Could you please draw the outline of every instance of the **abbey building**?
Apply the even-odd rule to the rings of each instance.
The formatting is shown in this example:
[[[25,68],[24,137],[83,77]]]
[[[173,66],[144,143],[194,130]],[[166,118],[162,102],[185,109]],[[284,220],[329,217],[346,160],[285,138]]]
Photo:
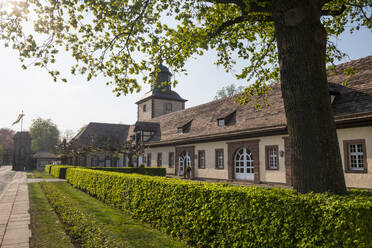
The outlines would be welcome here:
[[[129,142],[144,144],[144,150],[136,159],[136,164],[151,167],[165,167],[168,175],[185,176],[188,166],[191,179],[223,180],[247,182],[292,185],[291,149],[289,143],[284,107],[279,84],[271,84],[272,89],[268,95],[268,107],[256,110],[254,100],[246,105],[240,105],[231,97],[217,100],[189,108],[185,108],[185,100],[166,83],[171,75],[168,69],[161,65],[157,83],[137,102],[138,115],[137,122],[132,125],[97,123],[91,123],[73,139],[87,143],[93,136],[108,137],[117,144],[124,144]],[[347,187],[367,188],[372,189],[372,169],[367,167],[372,166],[372,55],[361,59],[342,64],[337,67],[338,74],[328,76],[330,97],[334,114]],[[133,159],[124,154],[86,153],[79,163],[85,166],[128,166]],[[343,73],[343,69],[352,66],[358,72],[348,79]],[[347,79],[347,86],[340,85]]]

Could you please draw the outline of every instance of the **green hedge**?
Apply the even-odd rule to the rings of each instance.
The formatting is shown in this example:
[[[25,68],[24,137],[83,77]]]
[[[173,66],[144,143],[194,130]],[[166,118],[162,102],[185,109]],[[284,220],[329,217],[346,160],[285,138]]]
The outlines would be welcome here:
[[[40,185],[46,196],[46,197],[64,225],[67,233],[72,239],[74,243],[79,245],[79,247],[90,248],[110,248],[127,247],[126,245],[116,240],[101,226],[89,215],[84,212],[58,189],[50,183],[45,182],[41,182]]]
[[[51,169],[52,165],[46,165],[44,171],[49,174],[51,173]]]
[[[117,172],[130,174],[134,173],[138,174],[154,176],[166,176],[166,169],[164,168],[159,167],[149,168],[144,168],[126,167],[95,167],[90,169],[97,170],[108,171],[113,172]]]
[[[223,184],[201,183],[168,178],[114,173],[102,171],[82,169],[69,169],[66,178],[74,186],[107,203],[130,211],[132,216],[185,240],[190,244],[199,247],[329,247],[371,247],[372,241],[372,198],[370,194],[357,192],[353,192],[346,196],[339,196],[327,194],[299,194],[292,190],[273,188],[248,187],[228,186]]]
[[[68,168],[77,168],[73,166],[63,165],[55,165],[51,167],[50,174],[57,178],[64,179],[66,178],[66,172]]]

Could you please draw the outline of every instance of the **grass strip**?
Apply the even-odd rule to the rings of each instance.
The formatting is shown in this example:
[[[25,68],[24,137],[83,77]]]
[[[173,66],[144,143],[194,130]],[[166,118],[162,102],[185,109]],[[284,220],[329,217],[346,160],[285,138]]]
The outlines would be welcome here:
[[[30,242],[30,248],[74,248],[69,238],[64,231],[63,227],[54,211],[50,206],[43,192],[42,191],[39,183],[28,184],[29,190],[30,208],[31,222],[31,226],[30,224],[32,234]]]
[[[103,225],[105,229],[111,233],[115,239],[121,240],[125,240],[129,248],[183,248],[188,247],[185,242],[173,239],[173,238],[138,221],[132,219],[129,214],[122,210],[111,207],[81,191],[74,188],[66,182],[53,183],[56,187],[77,204],[79,205],[80,209],[88,213],[95,218],[98,223]]]
[[[74,242],[80,247],[85,248],[123,248],[128,246],[125,243],[114,239],[109,232],[102,227],[98,222],[96,222],[94,217],[80,210],[79,206],[67,196],[55,187],[53,183],[40,182],[41,187],[45,194],[50,204],[54,209],[60,219],[64,224],[65,229]]]
[[[42,172],[34,170],[34,171],[31,172],[33,173],[28,173],[27,176],[29,178],[55,178],[54,176],[47,174],[44,172]]]

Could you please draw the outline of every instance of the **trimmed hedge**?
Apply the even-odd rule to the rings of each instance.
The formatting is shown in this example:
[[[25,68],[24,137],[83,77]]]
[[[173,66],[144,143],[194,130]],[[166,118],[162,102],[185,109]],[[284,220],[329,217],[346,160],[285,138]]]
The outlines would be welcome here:
[[[68,234],[79,247],[90,248],[111,248],[128,247],[124,244],[116,240],[101,226],[89,215],[84,212],[58,189],[50,183],[44,182],[40,182],[41,187],[49,202],[61,220]]]
[[[51,169],[52,165],[46,165],[44,171],[49,174],[51,173]]]
[[[372,241],[372,198],[370,194],[361,191],[352,192],[345,196],[340,196],[328,194],[299,194],[292,190],[273,188],[228,186],[224,184],[200,183],[162,177],[153,177],[138,175],[123,174],[75,168],[68,170],[66,178],[74,186],[107,203],[130,211],[132,216],[185,240],[190,244],[200,247],[326,247],[371,247]]]
[[[55,165],[51,167],[50,174],[57,178],[64,179],[66,178],[66,172],[68,168],[77,168],[73,166],[63,165]]]
[[[95,167],[90,169],[97,170],[113,172],[117,172],[130,174],[134,173],[139,174],[153,176],[166,176],[166,168],[157,167],[151,168],[144,168],[126,167]]]

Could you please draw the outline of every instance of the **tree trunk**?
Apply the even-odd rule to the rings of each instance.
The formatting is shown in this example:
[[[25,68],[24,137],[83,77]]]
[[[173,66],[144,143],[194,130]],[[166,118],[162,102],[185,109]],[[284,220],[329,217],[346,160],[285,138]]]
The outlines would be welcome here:
[[[273,0],[273,13],[279,58],[282,95],[283,97],[292,152],[293,178],[293,185],[296,190],[302,193],[312,192],[325,192],[344,193],[346,189],[337,134],[330,102],[330,98],[326,73],[326,50],[327,34],[320,21],[320,2],[312,0]]]

